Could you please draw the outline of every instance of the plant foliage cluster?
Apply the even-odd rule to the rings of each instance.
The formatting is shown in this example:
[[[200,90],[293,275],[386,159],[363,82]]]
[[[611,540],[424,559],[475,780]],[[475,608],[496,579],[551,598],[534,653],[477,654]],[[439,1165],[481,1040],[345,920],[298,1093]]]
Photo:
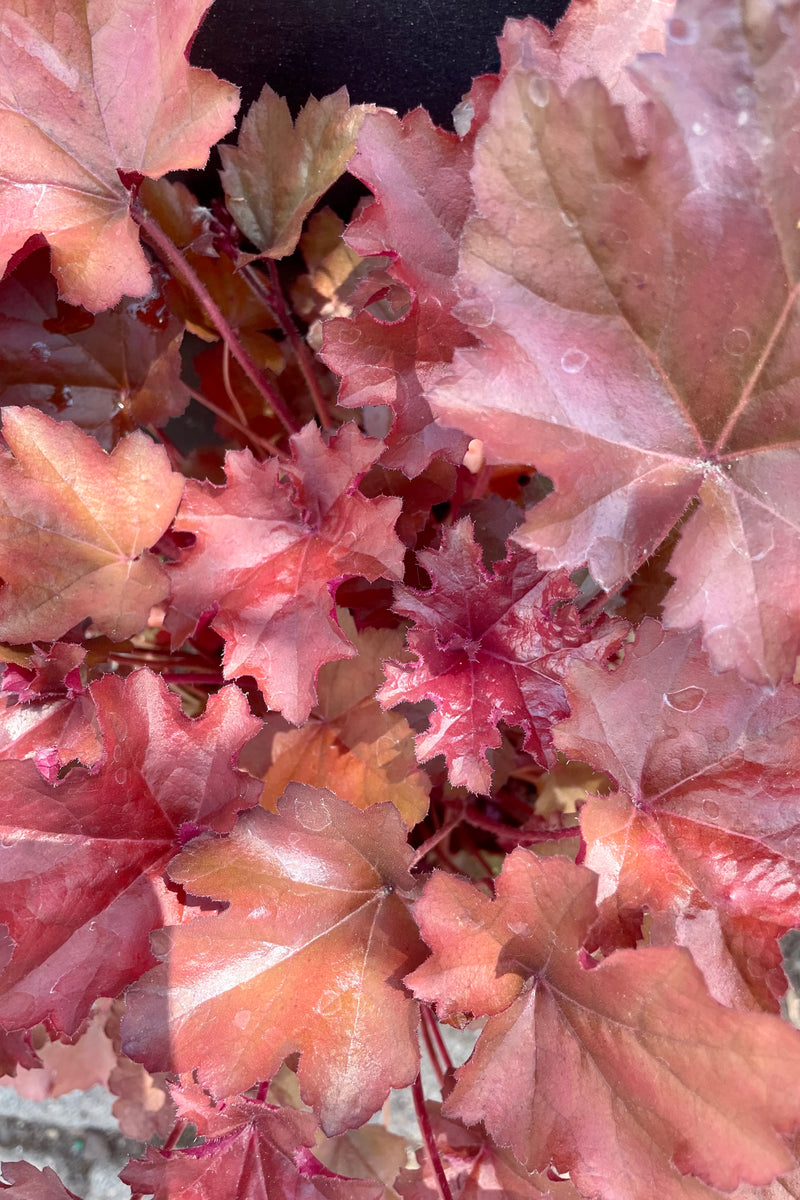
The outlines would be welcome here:
[[[503,1200],[713,1200],[786,1200],[800,1195],[800,1036],[780,1014],[786,984],[778,939],[800,923],[800,690],[800,6],[793,0],[578,0],[552,33],[531,18],[506,24],[499,74],[477,79],[444,132],[420,109],[403,117],[335,95],[310,100],[296,118],[268,86],[221,154],[219,198],[208,208],[169,173],[201,167],[235,122],[237,92],[185,56],[207,0],[4,0],[0,30],[0,404],[0,655],[0,1068],[10,1083],[46,1095],[104,1080],[124,1131],[152,1144],[122,1172],[134,1196],[171,1200]],[[418,1154],[372,1119],[394,1089],[411,1086],[424,1144]],[[71,1195],[51,1171],[11,1162],[0,1187],[21,1200],[62,1200]],[[347,226],[319,200],[346,168],[371,190]],[[454,1070],[440,1025],[481,1029],[470,1060]],[[442,1104],[426,1099],[419,1080],[421,1045],[442,1084]]]

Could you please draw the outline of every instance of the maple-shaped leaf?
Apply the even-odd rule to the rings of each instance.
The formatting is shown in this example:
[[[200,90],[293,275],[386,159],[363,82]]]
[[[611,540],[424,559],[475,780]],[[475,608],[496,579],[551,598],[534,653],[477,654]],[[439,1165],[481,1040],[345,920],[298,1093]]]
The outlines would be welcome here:
[[[461,1123],[442,1117],[440,1104],[429,1101],[426,1105],[439,1155],[453,1200],[580,1200],[580,1195],[568,1181],[555,1183],[539,1173],[527,1173],[508,1152],[498,1148],[480,1129],[468,1129]],[[426,1151],[422,1149],[416,1153],[421,1165],[415,1170],[406,1169],[397,1177],[396,1187],[403,1200],[440,1200],[440,1193],[432,1164]]]
[[[398,1195],[393,1185],[400,1171],[406,1164],[411,1147],[406,1138],[391,1132],[382,1124],[370,1123],[330,1139],[318,1138],[314,1151],[315,1157],[334,1173],[354,1178],[381,1181],[385,1186],[385,1200],[398,1200]]]
[[[555,730],[555,744],[568,756],[591,763],[615,779],[620,794],[594,799],[581,812],[581,828],[587,844],[587,864],[600,875],[601,914],[607,921],[648,908],[652,913],[654,937],[678,941],[690,949],[718,999],[730,1004],[757,1004],[776,1011],[785,987],[777,938],[800,922],[797,882],[800,865],[800,827],[794,805],[800,749],[800,691],[788,682],[769,694],[732,672],[714,673],[696,635],[663,631],[656,621],[646,620],[613,673],[586,663],[573,663],[564,679],[572,715]]]
[[[351,104],[345,87],[319,101],[311,96],[293,123],[288,103],[266,84],[258,100],[253,104],[243,122],[236,147],[220,146],[223,169],[220,174],[229,210],[242,232],[266,256],[279,259],[295,251],[304,220],[314,205],[344,171],[356,148],[356,137],[369,106]]]
[[[183,412],[190,397],[180,379],[181,366],[180,349],[183,328],[167,310],[157,282],[150,296],[140,301],[127,300],[98,317],[58,300],[55,280],[50,273],[47,249],[30,254],[0,285],[0,345],[4,366],[0,390],[0,405],[32,405],[58,419],[71,421],[94,435],[107,450],[124,434],[150,423],[160,426]]]
[[[344,426],[326,446],[317,426],[310,424],[291,439],[293,463],[257,462],[248,450],[230,453],[226,457],[227,486],[221,487],[188,481],[174,529],[194,534],[198,541],[170,571],[173,603],[165,624],[177,640],[192,634],[202,614],[213,611],[212,625],[225,640],[224,670],[227,679],[243,674],[253,675],[270,706],[296,725],[305,721],[315,701],[315,679],[322,664],[354,656],[356,652],[336,622],[333,595],[339,582],[352,576],[397,578],[402,574],[403,548],[393,528],[401,507],[398,499],[385,497],[368,499],[356,490],[359,478],[380,454],[382,443],[363,437],[352,423]]]
[[[208,5],[208,0],[129,0],[124,6],[76,0],[60,0],[56,12],[50,0],[6,0],[0,32],[0,60],[4,82],[0,88],[0,176],[0,266],[32,235],[43,234],[51,246],[53,267],[63,300],[96,311],[113,306],[124,296],[145,296],[151,289],[150,273],[129,208],[129,194],[117,172],[134,172],[155,178],[173,170],[204,166],[210,147],[232,127],[238,104],[238,90],[206,71],[190,67],[184,51]]]
[[[318,703],[307,722],[298,729],[290,728],[279,718],[267,719],[264,730],[246,749],[239,764],[265,781],[260,803],[274,812],[278,800],[291,781],[329,788],[361,810],[387,800],[395,804],[409,828],[423,819],[427,811],[431,779],[417,766],[412,728],[401,714],[384,712],[373,696],[384,679],[381,659],[403,655],[403,631],[367,629],[357,633],[349,613],[340,612],[339,621],[358,651],[358,657],[322,666],[317,683]]]
[[[170,868],[170,876],[190,893],[230,902],[227,910],[154,935],[154,947],[165,961],[128,990],[122,1049],[152,1070],[196,1071],[199,1082],[218,1098],[232,1095],[274,1075],[286,1056],[300,1049],[299,1077],[303,1099],[312,1106],[329,1136],[365,1122],[385,1100],[391,1087],[407,1086],[419,1068],[416,1007],[399,980],[420,959],[422,947],[406,904],[415,887],[408,871],[412,856],[401,817],[392,804],[376,805],[362,812],[326,791],[298,784],[287,790],[274,815],[260,808],[242,816],[228,839],[198,838]]]
[[[101,631],[120,641],[144,628],[152,605],[164,599],[170,589],[166,574],[150,549],[167,529],[178,507],[184,479],[171,471],[166,453],[139,430],[122,440],[109,456],[96,441],[71,424],[61,424],[32,408],[4,408],[2,434],[13,455],[6,453],[0,457],[0,577],[5,582],[0,594],[0,638],[11,642],[52,641],[89,616]]]
[[[489,1133],[530,1169],[567,1171],[581,1193],[615,1200],[711,1199],[706,1184],[729,1192],[743,1182],[761,1187],[792,1166],[793,1157],[783,1138],[800,1125],[800,1035],[775,1016],[729,1010],[712,999],[689,953],[676,946],[617,951],[590,969],[581,951],[595,916],[596,875],[566,859],[518,849],[506,858],[493,902],[468,882],[437,872],[427,884],[414,912],[434,955],[405,981],[421,999],[435,1002],[443,1016],[457,1011],[491,1014],[468,1063],[458,1070],[456,1083],[443,1112],[470,1125],[483,1121]]]
[[[55,786],[45,781],[32,762],[0,761],[0,861],[0,919],[6,923],[16,948],[0,980],[0,1025],[6,1029],[29,1028],[45,1018],[56,1032],[74,1034],[97,996],[114,996],[152,963],[147,934],[174,911],[174,899],[162,882],[163,869],[185,840],[200,829],[229,830],[238,811],[258,802],[259,784],[232,766],[237,752],[259,727],[242,693],[232,686],[209,698],[205,715],[193,721],[183,715],[178,698],[152,673],[143,669],[124,679],[109,675],[91,685],[105,755],[95,772],[75,767]]]
[[[464,233],[461,284],[473,287],[491,318],[475,329],[483,348],[464,352],[431,398],[436,413],[484,442],[491,461],[530,462],[552,479],[555,490],[529,512],[527,525],[514,536],[536,550],[543,567],[586,565],[603,588],[613,590],[630,577],[695,503],[668,568],[677,581],[665,601],[665,621],[682,629],[702,623],[716,670],[735,667],[754,680],[774,682],[792,673],[800,644],[800,545],[797,534],[800,487],[795,380],[800,370],[797,265],[785,247],[796,244],[800,178],[795,171],[800,93],[793,85],[800,69],[797,16],[767,5],[747,16],[735,1],[684,0],[667,26],[666,56],[647,55],[633,73],[651,104],[647,152],[639,155],[622,113],[597,81],[578,80],[564,96],[521,61],[502,82],[476,143],[473,174],[475,213]]]
[[[567,715],[566,697],[559,681],[566,652],[599,656],[608,647],[608,640],[591,643],[592,631],[582,626],[572,600],[578,590],[564,573],[549,574],[538,569],[534,555],[516,547],[489,572],[484,567],[471,520],[466,517],[450,528],[444,526],[440,551],[420,551],[416,557],[434,581],[430,591],[420,592],[398,584],[393,609],[416,622],[408,637],[408,647],[418,655],[418,663],[386,663],[387,681],[377,696],[386,707],[405,701],[434,700],[437,706],[428,730],[417,738],[417,755],[421,762],[444,753],[451,783],[483,794],[490,791],[491,771],[485,752],[500,745],[499,721],[520,727],[525,734],[524,749],[545,765],[555,764],[550,725]]]
[[[196,1148],[163,1152],[149,1146],[145,1160],[131,1160],[120,1176],[136,1194],[153,1195],[156,1200],[253,1200],[348,1200],[381,1200],[384,1186],[376,1182],[333,1175],[313,1154],[317,1123],[312,1114],[243,1098],[226,1105],[218,1123],[225,1131]]]
[[[20,1161],[0,1163],[0,1190],[4,1191],[9,1200],[81,1200],[75,1194],[66,1188],[53,1169],[47,1166],[41,1169],[25,1161]]]

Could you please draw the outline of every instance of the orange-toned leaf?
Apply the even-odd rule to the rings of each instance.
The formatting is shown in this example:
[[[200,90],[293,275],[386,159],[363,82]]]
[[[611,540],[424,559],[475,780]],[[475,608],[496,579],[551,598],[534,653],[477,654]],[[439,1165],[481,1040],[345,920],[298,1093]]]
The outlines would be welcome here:
[[[149,550],[167,529],[178,507],[184,479],[171,471],[165,451],[139,431],[122,440],[108,456],[93,439],[72,425],[60,424],[35,409],[9,408],[3,411],[3,435],[13,455],[0,457],[0,576],[6,584],[0,593],[0,638],[13,642],[56,639],[87,617],[116,641],[138,633],[146,624],[151,607],[165,598],[169,589],[166,573]]]

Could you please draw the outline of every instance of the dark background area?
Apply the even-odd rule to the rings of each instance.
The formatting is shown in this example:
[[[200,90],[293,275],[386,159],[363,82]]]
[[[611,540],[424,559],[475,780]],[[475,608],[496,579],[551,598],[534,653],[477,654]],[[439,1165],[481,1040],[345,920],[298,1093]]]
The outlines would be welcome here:
[[[287,99],[295,113],[311,94],[320,97],[347,85],[352,102],[369,102],[397,109],[400,114],[422,104],[437,123],[450,129],[450,112],[469,88],[473,77],[499,68],[496,41],[507,16],[522,17],[530,14],[552,26],[567,8],[567,0],[216,0],[195,38],[190,57],[193,64],[211,69],[241,88],[243,112],[257,97],[265,82]]]

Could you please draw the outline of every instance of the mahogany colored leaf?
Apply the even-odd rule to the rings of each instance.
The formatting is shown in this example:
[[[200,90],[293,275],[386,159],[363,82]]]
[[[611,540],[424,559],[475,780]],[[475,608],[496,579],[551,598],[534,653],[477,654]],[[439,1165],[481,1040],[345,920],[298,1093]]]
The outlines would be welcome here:
[[[403,548],[393,529],[401,502],[392,498],[368,499],[357,491],[358,480],[379,455],[383,444],[363,437],[351,423],[343,428],[325,445],[317,425],[310,424],[291,439],[293,462],[257,462],[248,450],[230,453],[226,457],[227,486],[219,488],[189,480],[174,528],[195,535],[197,542],[171,570],[172,605],[165,624],[177,641],[191,635],[203,615],[213,611],[211,625],[225,640],[224,672],[227,679],[246,673],[254,676],[270,707],[297,725],[305,721],[315,701],[315,679],[322,664],[354,656],[356,652],[335,619],[333,595],[340,581],[354,576],[398,578],[402,572]]]
[[[639,155],[623,115],[597,81],[578,80],[564,96],[521,62],[504,78],[476,143],[473,180],[475,211],[462,241],[460,284],[474,288],[486,313],[476,330],[483,347],[460,352],[455,368],[430,397],[442,419],[483,439],[491,461],[529,461],[553,481],[554,491],[528,513],[527,524],[515,537],[538,552],[543,567],[586,565],[607,591],[628,579],[697,500],[668,568],[677,581],[665,601],[665,620],[679,629],[702,623],[715,669],[735,667],[754,680],[775,682],[792,673],[800,644],[797,413],[793,382],[799,372],[798,265],[786,246],[796,246],[800,178],[794,170],[800,118],[798,13],[766,5],[747,15],[735,1],[686,0],[667,26],[666,56],[646,55],[634,69],[635,80],[652,104],[647,152]]]
[[[792,1166],[793,1158],[784,1139],[800,1125],[800,1035],[775,1016],[729,1010],[712,999],[690,955],[678,946],[619,950],[597,965],[580,953],[595,916],[596,875],[566,859],[518,849],[506,858],[493,902],[466,881],[436,872],[414,908],[423,935],[435,953],[406,981],[421,999],[436,1002],[442,1015],[457,1011],[492,1014],[468,1063],[457,1071],[457,1082],[444,1106],[444,1113],[472,1125],[482,1120],[491,1136],[531,1169],[567,1171],[580,1193],[616,1200],[711,1199],[705,1184],[729,1192],[743,1182],[761,1187]]]
[[[182,327],[167,309],[157,280],[145,300],[127,300],[98,317],[58,300],[55,281],[49,271],[49,255],[46,249],[29,255],[0,285],[0,348],[4,367],[0,390],[1,405],[32,405],[60,420],[70,420],[96,437],[107,450],[123,435],[144,424],[161,426],[184,411],[189,395],[180,379]]]
[[[52,641],[89,616],[100,630],[119,641],[143,629],[152,606],[165,598],[169,587],[166,574],[150,550],[169,526],[181,497],[183,478],[171,471],[165,451],[139,430],[121,441],[110,455],[73,424],[61,424],[33,408],[4,408],[3,436],[12,453],[0,456],[0,573],[5,585],[0,592],[0,638],[11,642]]]
[[[319,198],[340,177],[354,153],[359,127],[371,106],[350,105],[346,87],[319,101],[311,97],[293,122],[287,102],[266,84],[258,100],[253,104],[242,123],[237,147],[221,146],[219,151],[223,166],[220,176],[229,210],[243,233],[267,258],[282,258],[295,251],[305,218]]]
[[[32,235],[43,234],[51,246],[53,266],[62,299],[95,312],[116,305],[123,295],[145,296],[151,289],[150,273],[129,208],[130,197],[117,172],[135,172],[156,178],[172,170],[204,166],[211,146],[232,127],[238,104],[238,90],[205,71],[190,67],[184,51],[208,5],[208,0],[103,0],[60,0],[56,12],[50,0],[6,0],[0,29],[0,60],[4,82],[0,88],[0,175],[0,265]]]
[[[81,1200],[72,1192],[67,1190],[53,1169],[46,1166],[40,1169],[29,1163],[21,1160],[13,1162],[3,1162],[0,1166],[0,1190],[5,1191],[9,1200]]]
[[[520,727],[525,734],[524,749],[545,765],[555,764],[550,725],[567,715],[566,697],[559,680],[567,654],[602,655],[608,648],[608,639],[591,642],[592,630],[582,625],[571,601],[578,590],[565,574],[539,571],[534,556],[517,547],[490,572],[485,570],[469,517],[442,531],[442,547],[438,552],[420,551],[416,557],[434,582],[430,591],[420,592],[398,584],[393,609],[416,622],[408,637],[408,648],[418,655],[418,663],[386,663],[387,681],[377,697],[387,707],[406,701],[434,700],[438,708],[431,717],[429,730],[417,738],[417,755],[421,762],[444,753],[451,783],[482,793],[490,792],[491,770],[485,752],[500,745],[499,721]],[[620,630],[610,627],[612,638],[619,637]]]
[[[607,922],[647,907],[653,915],[653,936],[687,945],[706,976],[713,994],[727,1004],[757,1004],[776,1011],[785,987],[777,938],[800,922],[797,882],[800,869],[800,832],[795,801],[800,780],[800,691],[788,681],[769,693],[732,672],[715,674],[697,635],[662,631],[657,621],[647,620],[613,673],[586,663],[573,663],[564,679],[573,716],[554,731],[556,746],[569,756],[593,763],[616,781],[620,794],[592,800],[580,815],[588,865],[600,875],[601,912]]]
[[[508,1152],[498,1148],[480,1129],[468,1129],[461,1123],[442,1117],[440,1104],[429,1102],[427,1108],[441,1162],[454,1200],[580,1200],[580,1195],[568,1181],[555,1183],[539,1173],[527,1173]],[[397,1179],[397,1189],[404,1200],[440,1200],[440,1194],[432,1165],[426,1151],[421,1149],[416,1153],[421,1165],[415,1170],[405,1169]]]
[[[418,934],[405,904],[415,889],[408,870],[412,856],[400,814],[391,804],[376,805],[362,812],[326,791],[298,784],[288,789],[274,815],[260,808],[242,816],[228,839],[198,838],[170,868],[170,876],[190,893],[230,902],[227,910],[154,935],[154,948],[165,961],[128,990],[128,1011],[123,1021],[123,1050],[153,1070],[197,1071],[199,1083],[217,1097],[227,1097],[273,1075],[288,1054],[301,1050],[299,1074],[302,1098],[315,1109],[328,1136],[363,1123],[384,1102],[391,1087],[407,1086],[419,1069],[416,1007],[399,980],[422,957]]]
[[[193,721],[181,714],[179,699],[151,671],[137,671],[124,680],[108,675],[91,685],[105,756],[93,773],[77,766],[54,786],[44,780],[32,762],[0,761],[1,836],[0,913],[15,943],[14,954],[0,981],[0,1026],[12,1030],[47,1020],[56,1032],[75,1034],[97,996],[114,996],[152,964],[147,935],[175,910],[175,901],[161,880],[165,866],[187,838],[205,827],[227,832],[239,811],[258,802],[259,784],[233,767],[236,754],[259,727],[242,693],[232,686],[209,698],[205,715]]]
[[[384,712],[373,696],[384,678],[381,659],[403,655],[403,631],[366,629],[358,633],[349,613],[339,611],[339,621],[358,651],[358,657],[323,665],[317,682],[318,703],[307,722],[299,729],[290,728],[281,718],[267,719],[264,730],[247,746],[239,764],[265,781],[260,803],[275,812],[277,801],[291,781],[329,788],[361,810],[379,802],[392,801],[409,827],[416,825],[427,814],[430,778],[415,762],[413,731],[403,715]]]
[[[317,1123],[312,1114],[242,1098],[226,1106],[224,1116],[226,1132],[196,1148],[164,1152],[148,1147],[146,1160],[131,1160],[120,1176],[137,1194],[153,1195],[156,1200],[252,1200],[374,1200],[380,1200],[384,1190],[380,1183],[334,1175],[316,1159],[310,1148],[314,1146]]]

